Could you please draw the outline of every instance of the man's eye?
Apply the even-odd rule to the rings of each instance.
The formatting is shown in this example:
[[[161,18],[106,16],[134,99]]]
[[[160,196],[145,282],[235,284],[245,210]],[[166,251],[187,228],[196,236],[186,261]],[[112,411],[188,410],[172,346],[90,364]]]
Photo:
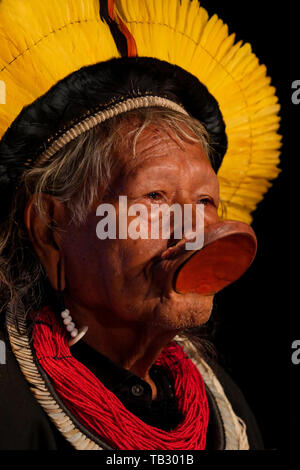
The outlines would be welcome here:
[[[154,191],[152,192],[151,192],[147,194],[146,193],[146,197],[152,199],[152,200],[156,200],[161,199],[162,195],[159,193]]]
[[[207,198],[204,198],[200,199],[198,203],[201,204],[206,205],[213,204],[213,201],[209,198],[205,197]]]

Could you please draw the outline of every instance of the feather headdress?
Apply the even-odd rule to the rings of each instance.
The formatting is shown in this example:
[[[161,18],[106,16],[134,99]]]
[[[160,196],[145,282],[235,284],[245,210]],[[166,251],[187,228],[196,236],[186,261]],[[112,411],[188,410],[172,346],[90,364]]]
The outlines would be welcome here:
[[[33,161],[33,154],[53,143],[62,127],[66,130],[67,121],[74,123],[75,111],[81,119],[88,117],[77,106],[76,88],[96,70],[105,70],[98,64],[108,64],[113,57],[121,62],[142,63],[144,58],[153,58],[152,65],[144,59],[145,70],[155,76],[155,60],[166,62],[164,71],[174,78],[179,77],[177,98],[164,88],[164,97],[181,105],[191,114],[200,119],[198,111],[192,109],[192,98],[185,98],[192,82],[192,90],[204,95],[199,107],[209,100],[208,118],[202,117],[208,131],[212,120],[209,114],[213,108],[215,116],[211,127],[219,147],[219,153],[223,158],[226,139],[229,146],[218,171],[221,197],[226,210],[226,218],[250,222],[252,212],[270,185],[270,181],[278,175],[280,139],[279,128],[279,104],[265,66],[260,64],[250,45],[235,41],[235,34],[229,35],[227,26],[215,15],[210,18],[198,0],[122,0],[115,1],[83,0],[3,0],[0,4],[0,83],[5,84],[6,96],[5,104],[0,104],[0,191],[14,191],[16,187],[11,184]],[[25,128],[29,133],[29,147],[19,141]],[[104,109],[104,98],[94,108],[93,113]],[[65,96],[71,107],[62,109],[60,104]],[[86,96],[87,102],[96,104],[97,95]],[[36,132],[44,125],[49,128],[49,134]],[[163,70],[156,80],[162,80]],[[43,122],[47,115],[50,123]],[[141,58],[135,62],[134,57]],[[159,86],[152,82],[154,88]]]

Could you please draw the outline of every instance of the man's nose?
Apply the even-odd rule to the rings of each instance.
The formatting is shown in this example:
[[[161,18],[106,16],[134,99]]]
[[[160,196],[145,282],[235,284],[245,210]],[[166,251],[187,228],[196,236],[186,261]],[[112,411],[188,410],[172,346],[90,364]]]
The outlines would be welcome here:
[[[176,203],[180,205],[181,209],[182,217],[180,223],[183,230],[183,238],[185,238],[184,228],[189,227],[190,231],[196,234],[200,229],[201,231],[204,224],[204,229],[210,225],[217,224],[220,220],[218,213],[218,209],[211,204],[208,206],[203,203],[199,202],[195,202],[195,198],[193,194],[189,193],[188,191],[184,192],[183,191],[179,193],[177,198]],[[173,234],[176,233],[176,223],[178,223],[178,219],[173,218],[170,223],[174,225],[171,228],[171,238],[173,241]],[[204,220],[202,224],[202,216]]]

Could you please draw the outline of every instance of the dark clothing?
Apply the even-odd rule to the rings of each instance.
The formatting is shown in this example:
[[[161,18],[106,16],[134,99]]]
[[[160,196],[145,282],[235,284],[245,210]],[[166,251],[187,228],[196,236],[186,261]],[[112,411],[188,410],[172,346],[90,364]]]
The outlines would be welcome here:
[[[181,420],[181,415],[178,413],[176,400],[174,394],[173,386],[165,370],[161,367],[153,365],[150,370],[150,376],[157,386],[157,398],[152,401],[152,391],[150,385],[142,379],[131,372],[119,366],[103,355],[94,350],[83,342],[79,342],[72,347],[72,355],[89,369],[103,384],[107,388],[115,394],[127,409],[148,424],[168,431],[177,426]]]
[[[6,343],[6,364],[0,364],[0,449],[6,450],[23,449],[28,450],[47,449],[72,450],[73,448],[59,432],[34,397],[25,379],[11,350],[6,336],[1,330],[0,339]],[[116,365],[108,358],[97,352],[82,341],[72,347],[72,355],[90,369],[97,378],[121,400],[125,407],[145,422],[151,425],[165,430],[169,430],[177,426],[181,419],[177,409],[172,382],[163,368],[153,365],[150,374],[157,387],[158,393],[156,401],[151,399],[151,386],[134,374]],[[220,367],[216,366],[214,370],[236,414],[246,422],[250,449],[263,449],[262,439],[254,418],[240,390]],[[209,406],[209,423],[207,435],[207,450],[221,450],[225,448],[225,437],[222,419],[214,398],[210,390],[206,387]]]

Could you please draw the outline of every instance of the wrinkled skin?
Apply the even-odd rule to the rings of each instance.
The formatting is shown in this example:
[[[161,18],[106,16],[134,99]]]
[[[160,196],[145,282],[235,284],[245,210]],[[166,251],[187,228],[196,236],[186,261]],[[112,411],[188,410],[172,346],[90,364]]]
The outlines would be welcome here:
[[[28,205],[25,218],[35,248],[48,274],[52,287],[57,288],[55,276],[58,258],[61,258],[65,301],[77,326],[87,325],[89,329],[84,339],[88,344],[122,366],[129,369],[150,383],[155,398],[156,389],[147,372],[165,345],[183,328],[201,325],[207,322],[211,313],[213,296],[203,296],[193,293],[180,294],[156,282],[153,276],[153,269],[158,258],[170,245],[170,240],[131,240],[98,240],[95,229],[99,220],[95,210],[102,200],[97,201],[83,226],[77,227],[68,224],[64,206],[48,196],[47,203],[58,224],[64,231],[62,235],[55,235],[55,243],[51,243],[46,235],[46,229]],[[114,182],[113,189],[105,199],[106,203],[114,204],[118,215],[118,195],[128,196],[128,206],[135,203],[144,203],[150,210],[150,204],[205,204],[205,225],[218,222],[217,208],[219,203],[219,189],[217,177],[200,143],[185,143],[183,147],[169,135],[148,128],[142,134],[137,144],[136,158],[132,158],[131,149],[121,147],[119,157],[124,165],[124,170]]]

